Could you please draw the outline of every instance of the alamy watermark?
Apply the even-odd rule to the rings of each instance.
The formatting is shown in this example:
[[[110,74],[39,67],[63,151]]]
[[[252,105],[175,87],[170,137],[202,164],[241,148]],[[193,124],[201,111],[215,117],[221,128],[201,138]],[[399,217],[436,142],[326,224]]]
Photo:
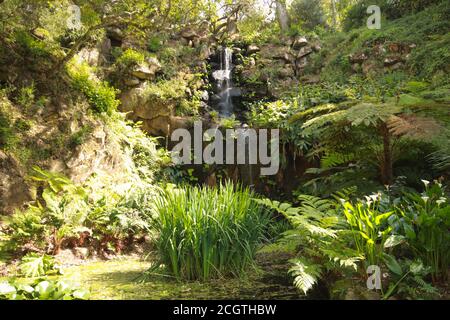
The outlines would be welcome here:
[[[173,163],[178,164],[244,164],[253,165],[260,164],[261,168],[260,175],[266,176],[270,175],[274,175],[278,172],[280,163],[279,150],[279,129],[259,129],[257,130],[249,128],[225,129],[225,136],[219,128],[210,128],[203,132],[203,126],[201,121],[194,122],[193,137],[189,130],[181,128],[174,130],[171,135],[171,142],[178,142],[171,150]],[[209,143],[203,148],[205,142]],[[193,155],[191,152],[193,145]]]
[[[367,28],[372,29],[381,29],[381,10],[379,6],[375,5],[370,5],[367,9],[367,13],[370,14],[372,14],[368,17],[367,22]]]
[[[371,265],[367,267],[367,271],[368,278],[366,284],[368,289],[371,290],[381,290],[382,288],[382,277],[385,278],[389,275],[385,273],[383,275],[379,266],[375,265]]]

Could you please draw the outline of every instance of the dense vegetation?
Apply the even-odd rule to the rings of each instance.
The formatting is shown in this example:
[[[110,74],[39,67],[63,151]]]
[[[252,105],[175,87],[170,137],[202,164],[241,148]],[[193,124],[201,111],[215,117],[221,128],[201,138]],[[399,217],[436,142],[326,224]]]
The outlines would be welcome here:
[[[295,292],[290,298],[366,299],[449,299],[450,269],[450,76],[450,2],[443,0],[314,0],[274,1],[269,8],[254,0],[218,1],[212,0],[38,1],[0,0],[0,278],[0,299],[89,299],[90,288],[66,279],[63,270],[98,265],[96,260],[111,260],[134,269],[137,258],[147,268],[132,277],[124,277],[127,286],[147,288],[145,284],[175,281],[187,286],[217,286],[237,278],[243,284],[277,283],[277,288],[251,297],[283,298],[282,292]],[[280,129],[280,170],[274,176],[259,176],[259,164],[172,164],[170,135],[176,129],[192,129],[195,120],[212,130]],[[381,29],[367,28],[368,5],[378,5],[381,10]],[[231,116],[220,113],[224,103],[234,108]],[[367,288],[373,278],[379,276],[377,288]],[[163,287],[154,297],[168,296]]]

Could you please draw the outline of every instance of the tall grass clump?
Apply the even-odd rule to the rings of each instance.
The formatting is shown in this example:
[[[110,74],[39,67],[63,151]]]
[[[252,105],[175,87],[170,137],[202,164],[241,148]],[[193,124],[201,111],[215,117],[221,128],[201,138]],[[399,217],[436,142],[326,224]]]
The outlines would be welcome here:
[[[159,253],[161,262],[176,278],[192,280],[196,279],[205,280],[231,274],[237,275],[242,273],[253,263],[254,255],[269,221],[269,216],[257,203],[252,200],[253,194],[247,189],[227,183],[216,188],[186,186],[181,189],[165,189],[156,202],[156,206],[158,214],[155,225],[158,236],[156,240],[156,247]]]

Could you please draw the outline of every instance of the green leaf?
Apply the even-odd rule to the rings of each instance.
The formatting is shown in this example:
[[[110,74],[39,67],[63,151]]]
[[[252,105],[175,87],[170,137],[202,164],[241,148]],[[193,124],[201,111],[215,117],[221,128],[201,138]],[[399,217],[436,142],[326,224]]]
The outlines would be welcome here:
[[[86,300],[88,299],[90,295],[89,291],[81,289],[77,289],[79,290],[75,290],[72,294],[75,299]]]
[[[40,300],[45,300],[50,298],[51,292],[52,292],[54,288],[52,284],[48,281],[42,281],[37,284],[35,288],[35,293],[37,293]]]
[[[384,261],[389,270],[395,274],[401,276],[403,273],[402,269],[400,265],[394,256],[384,253],[383,256]]]
[[[403,225],[405,232],[406,235],[408,239],[414,240],[416,237],[416,235],[413,227],[409,224],[405,224],[407,223],[403,224]]]
[[[306,294],[317,282],[321,274],[321,269],[320,265],[316,265],[305,259],[297,258],[289,261],[294,264],[293,267],[290,268],[289,273],[294,276],[294,285],[301,290]]]
[[[404,236],[398,235],[392,235],[385,241],[384,246],[385,248],[389,248],[394,247],[402,243],[406,240]]]
[[[15,294],[16,292],[16,288],[7,282],[4,282],[0,283],[0,295],[8,295]]]

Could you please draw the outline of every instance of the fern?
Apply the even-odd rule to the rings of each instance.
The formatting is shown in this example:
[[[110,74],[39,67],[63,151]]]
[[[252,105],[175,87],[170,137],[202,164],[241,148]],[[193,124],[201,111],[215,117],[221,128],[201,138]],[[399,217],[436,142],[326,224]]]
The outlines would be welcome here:
[[[430,139],[434,136],[439,134],[443,129],[441,125],[434,119],[421,117],[414,115],[401,115],[399,116],[391,116],[387,123],[389,129],[392,134],[396,136],[404,136],[410,138],[423,140]]]
[[[321,157],[321,166],[322,168],[327,169],[350,162],[355,159],[355,155],[353,154],[346,154],[335,152],[330,152]]]
[[[302,290],[305,294],[316,284],[322,273],[322,269],[320,265],[312,263],[305,258],[296,258],[289,261],[294,265],[289,269],[289,273],[294,277],[294,284],[298,289]]]
[[[357,263],[363,259],[364,257],[354,250],[347,248],[346,234],[342,232],[345,228],[343,219],[341,219],[337,211],[337,203],[334,201],[320,198],[308,195],[301,195],[297,198],[302,204],[298,207],[294,207],[288,203],[282,203],[265,199],[256,201],[284,215],[289,221],[293,225],[294,229],[288,231],[283,234],[283,238],[279,241],[280,245],[285,246],[288,244],[292,247],[297,247],[301,249],[299,253],[300,257],[290,261],[293,265],[289,271],[290,274],[294,276],[294,285],[306,294],[318,280],[322,273],[322,269],[321,265],[334,269],[334,266],[357,270]]]

